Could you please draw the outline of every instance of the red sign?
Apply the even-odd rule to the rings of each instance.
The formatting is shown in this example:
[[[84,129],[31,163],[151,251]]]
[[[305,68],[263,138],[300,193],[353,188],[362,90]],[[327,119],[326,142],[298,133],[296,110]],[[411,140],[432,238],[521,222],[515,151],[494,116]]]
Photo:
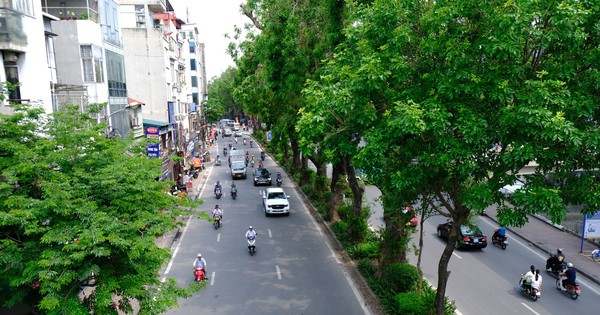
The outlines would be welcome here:
[[[149,134],[159,134],[159,129],[156,127],[152,126],[148,126],[147,128],[146,126],[146,133]]]

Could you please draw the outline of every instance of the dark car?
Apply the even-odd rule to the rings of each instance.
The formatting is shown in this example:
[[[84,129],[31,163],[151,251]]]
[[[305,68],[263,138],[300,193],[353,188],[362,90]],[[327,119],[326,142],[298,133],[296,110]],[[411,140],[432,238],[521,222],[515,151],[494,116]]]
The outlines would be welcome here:
[[[259,168],[255,170],[254,177],[254,186],[260,185],[261,184],[268,185],[272,185],[271,176],[271,174],[267,169],[263,168]]]
[[[458,237],[457,248],[477,248],[481,249],[487,247],[487,238],[476,225],[466,224],[460,227],[460,234]],[[444,223],[437,225],[437,233],[440,238],[448,239],[452,226],[453,222],[451,221]]]

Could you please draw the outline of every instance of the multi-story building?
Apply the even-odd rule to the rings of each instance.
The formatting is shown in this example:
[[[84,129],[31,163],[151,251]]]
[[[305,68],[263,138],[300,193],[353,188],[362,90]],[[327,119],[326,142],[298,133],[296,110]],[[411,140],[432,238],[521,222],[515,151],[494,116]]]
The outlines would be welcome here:
[[[180,34],[185,43],[182,53],[185,59],[189,61],[189,65],[185,70],[185,84],[180,95],[181,99],[189,104],[188,124],[190,127],[186,136],[189,140],[186,152],[186,157],[191,158],[195,154],[206,151],[206,131],[208,127],[204,115],[204,109],[203,105],[207,98],[207,86],[206,73],[204,61],[204,44],[199,42],[199,33],[197,27],[192,24],[186,24],[181,27]]]
[[[106,104],[104,110],[98,114],[97,120],[107,122],[107,135],[125,137],[130,136],[132,131],[141,135],[142,126],[139,118],[141,110],[140,106],[132,106],[128,98],[119,17],[116,13],[119,9],[119,2],[114,0],[102,1],[73,0],[69,1],[59,0],[43,0],[43,12],[59,18],[51,23],[54,36],[56,63],[56,84],[54,85],[53,102],[55,108],[66,103],[76,104],[85,109],[89,104]]]
[[[184,23],[181,19],[177,18],[169,1],[159,0],[122,0],[119,12],[122,24],[125,58],[125,68],[128,79],[128,90],[130,97],[144,101],[143,113],[144,117],[143,124],[147,136],[159,139],[157,144],[149,148],[148,156],[163,158],[163,179],[177,180],[183,172],[183,165],[179,163],[173,163],[169,157],[173,154],[184,158],[187,145],[185,136],[186,130],[186,116],[189,111],[188,104],[178,97],[185,82],[184,72],[187,65],[182,57],[182,49],[183,41],[178,31]]]
[[[11,114],[13,109],[8,106],[9,102],[18,103],[30,103],[40,105],[48,112],[52,111],[51,93],[52,85],[55,79],[52,37],[54,36],[51,28],[50,21],[57,18],[42,12],[40,1],[20,0],[0,1],[0,82],[7,82],[17,85],[5,94],[6,99],[0,104],[0,113]],[[44,75],[40,75],[41,69],[45,69]]]

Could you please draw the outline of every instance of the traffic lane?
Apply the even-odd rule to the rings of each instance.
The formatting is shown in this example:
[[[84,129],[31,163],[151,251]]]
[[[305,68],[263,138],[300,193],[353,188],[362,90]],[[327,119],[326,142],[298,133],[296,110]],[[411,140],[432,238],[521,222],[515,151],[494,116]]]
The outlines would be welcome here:
[[[572,310],[571,302],[578,303],[576,309],[583,310],[592,310],[590,302],[598,297],[584,301],[572,301],[563,293],[555,289],[555,279],[543,272],[542,298],[535,304],[523,294],[517,290],[519,275],[527,270],[531,264],[542,266],[545,262],[542,256],[523,243],[515,240],[509,236],[509,246],[506,251],[490,244],[482,251],[470,251],[456,250],[450,262],[449,268],[452,272],[447,287],[447,295],[456,301],[459,311],[465,314],[487,314],[504,313],[508,310],[515,313],[531,313],[550,314]],[[426,248],[423,253],[423,267],[426,276],[432,283],[437,284],[437,271],[440,255],[446,243],[438,238],[435,232],[437,224],[446,221],[440,217],[432,217],[425,222]],[[493,230],[493,225],[478,218],[479,224],[485,234],[490,235]]]
[[[235,200],[227,199],[221,201],[220,206],[224,208],[224,220],[222,228],[215,231],[207,221],[190,222],[190,231],[207,232],[201,239],[203,255],[207,259],[209,275],[215,274],[209,281],[209,288],[198,295],[202,296],[210,290],[211,300],[193,298],[181,301],[181,307],[172,314],[196,314],[198,307],[219,314],[243,314],[248,306],[266,313],[278,314],[301,310],[308,313],[334,313],[341,307],[332,301],[343,301],[345,296],[357,301],[351,290],[341,290],[340,286],[349,286],[336,262],[333,267],[326,263],[318,263],[314,271],[318,276],[308,282],[308,289],[302,281],[313,278],[305,276],[307,255],[302,254],[305,247],[309,248],[311,253],[318,253],[320,248],[327,248],[319,238],[320,231],[308,231],[312,220],[308,215],[307,211],[299,206],[300,199],[294,194],[290,194],[290,200],[293,209],[291,217],[265,217],[262,208],[262,199],[260,193],[265,187],[254,187],[250,181],[235,181],[241,189],[241,194],[249,194],[256,197]],[[200,247],[191,240],[197,238],[185,236],[182,241],[182,248],[193,248],[185,256],[192,259],[175,264],[174,269],[180,271],[170,274],[182,283],[189,283],[191,279],[191,263]],[[253,222],[259,234],[257,242],[257,254],[252,257],[248,254],[244,236],[248,222]],[[359,303],[343,302],[344,306],[351,305],[346,312],[352,315],[362,308]],[[279,243],[287,238],[295,241],[287,248]],[[201,197],[214,199],[211,190],[203,192]],[[254,287],[255,294],[251,294],[238,288]],[[341,273],[341,281],[329,279],[335,278],[335,273]],[[333,258],[331,252],[316,255]],[[294,229],[299,232],[291,235],[285,234]],[[319,262],[320,258],[311,258],[314,262]],[[273,238],[264,240],[269,233]],[[324,285],[314,279],[324,280]],[[291,249],[294,255],[287,254]],[[251,306],[258,302],[259,306]],[[203,207],[209,210],[213,207]],[[299,241],[303,246],[297,245]]]

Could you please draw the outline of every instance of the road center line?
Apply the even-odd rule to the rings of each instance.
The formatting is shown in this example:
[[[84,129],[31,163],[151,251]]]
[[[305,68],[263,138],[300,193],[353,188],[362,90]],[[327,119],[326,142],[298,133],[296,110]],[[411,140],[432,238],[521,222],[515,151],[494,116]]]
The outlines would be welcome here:
[[[521,303],[521,305],[522,305],[533,313],[537,315],[541,315],[539,313],[534,310],[526,304],[525,303]]]
[[[280,280],[282,279],[280,269],[278,265],[276,265],[276,271],[278,279]]]
[[[268,229],[269,238],[272,238],[272,234],[270,229]]]
[[[217,238],[217,242],[221,241],[220,240],[221,233],[218,233]]]
[[[453,251],[453,255],[457,257],[458,259],[462,259],[462,257],[454,252]]]
[[[216,273],[213,271],[211,275],[210,284],[211,286],[214,285],[214,281]]]

